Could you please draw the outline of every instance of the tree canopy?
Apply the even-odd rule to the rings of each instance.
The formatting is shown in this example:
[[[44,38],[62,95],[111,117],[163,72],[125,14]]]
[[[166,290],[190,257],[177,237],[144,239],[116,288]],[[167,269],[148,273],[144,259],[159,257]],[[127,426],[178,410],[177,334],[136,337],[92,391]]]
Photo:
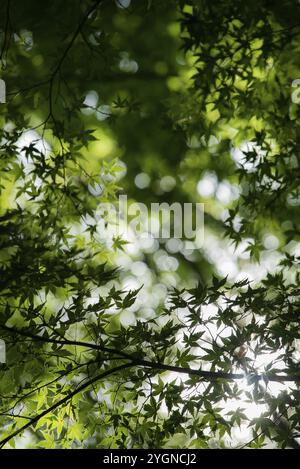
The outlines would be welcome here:
[[[300,174],[299,167],[300,110],[297,97],[300,75],[300,3],[295,0],[168,0],[121,0],[3,1],[0,6],[0,48],[1,78],[6,84],[6,103],[0,102],[0,337],[6,345],[5,363],[0,363],[0,447],[5,448],[228,448],[298,447],[300,430],[299,235]],[[117,204],[120,193],[128,195],[128,203],[204,203],[204,240],[155,237],[152,232],[139,235],[128,229],[115,236],[110,215],[101,213],[101,203]]]

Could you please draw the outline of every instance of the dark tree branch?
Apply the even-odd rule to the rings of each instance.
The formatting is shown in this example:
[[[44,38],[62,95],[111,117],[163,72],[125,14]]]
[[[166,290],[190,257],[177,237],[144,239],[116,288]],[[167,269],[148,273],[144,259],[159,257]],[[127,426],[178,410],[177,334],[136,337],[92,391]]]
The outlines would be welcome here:
[[[2,447],[13,438],[18,435],[22,432],[27,428],[36,423],[43,417],[47,415],[54,410],[66,403],[76,395],[80,393],[86,389],[94,383],[112,374],[122,370],[134,366],[130,363],[129,365],[128,363],[110,369],[92,378],[83,384],[63,398],[58,401],[47,409],[33,417],[30,421],[15,431],[5,438],[0,441],[0,448],[4,448]]]
[[[97,344],[80,341],[71,340],[65,339],[56,339],[39,336],[26,331],[19,330],[15,328],[10,327],[0,324],[0,329],[6,330],[8,332],[32,339],[40,342],[57,344],[58,345],[71,345],[83,347],[96,350],[110,353],[114,353],[124,358],[132,359],[132,356],[124,352],[118,350],[105,347]]]
[[[249,376],[255,381],[265,380],[275,382],[300,382],[300,374],[286,375],[278,375],[271,372],[266,374],[246,373],[230,373],[219,371],[214,371],[198,370],[187,367],[180,367],[157,362],[153,362],[141,359],[138,358],[138,352],[131,354],[88,342],[75,341],[66,339],[60,340],[38,336],[27,332],[18,330],[4,325],[0,325],[0,328],[12,333],[21,335],[32,339],[46,343],[52,343],[62,345],[67,345],[82,346],[99,351],[111,353],[119,355],[121,358],[128,359],[136,366],[144,366],[155,370],[170,371],[184,374],[195,375],[208,380],[222,379],[231,380],[238,380],[243,379]]]

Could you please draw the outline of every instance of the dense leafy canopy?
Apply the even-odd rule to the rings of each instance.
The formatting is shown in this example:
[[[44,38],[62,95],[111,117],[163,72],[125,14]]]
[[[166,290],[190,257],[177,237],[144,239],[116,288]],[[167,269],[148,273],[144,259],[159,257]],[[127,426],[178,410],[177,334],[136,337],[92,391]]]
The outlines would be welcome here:
[[[0,336],[6,343],[6,363],[1,364],[0,397],[1,447],[83,448],[240,447],[298,447],[297,437],[300,431],[299,312],[299,167],[300,107],[291,98],[299,74],[300,4],[295,0],[214,0],[158,0],[36,1],[5,0],[0,5],[0,59],[7,90],[6,103],[1,105],[0,214]],[[129,202],[205,202],[205,242],[200,245],[190,240],[142,239],[132,233],[112,237],[99,221],[100,203],[116,203],[120,193],[127,193]]]

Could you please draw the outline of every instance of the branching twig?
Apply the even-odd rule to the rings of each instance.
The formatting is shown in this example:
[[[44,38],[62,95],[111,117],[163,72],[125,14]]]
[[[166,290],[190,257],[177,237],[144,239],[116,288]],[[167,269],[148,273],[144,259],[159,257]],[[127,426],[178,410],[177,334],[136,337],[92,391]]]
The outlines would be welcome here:
[[[89,387],[94,383],[112,374],[127,368],[128,368],[134,365],[130,364],[127,363],[107,370],[91,379],[83,384],[63,398],[58,401],[54,404],[42,412],[38,414],[34,417],[27,423],[0,441],[0,449],[13,438],[18,435],[22,432],[27,428],[34,424],[57,408],[61,406],[66,403],[76,395],[80,393]]]

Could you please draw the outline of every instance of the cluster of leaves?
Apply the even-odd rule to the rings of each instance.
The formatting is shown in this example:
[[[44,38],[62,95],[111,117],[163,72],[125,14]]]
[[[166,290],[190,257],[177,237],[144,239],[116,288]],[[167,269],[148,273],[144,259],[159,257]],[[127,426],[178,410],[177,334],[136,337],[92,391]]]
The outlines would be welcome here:
[[[237,171],[241,192],[238,202],[230,211],[226,230],[229,237],[239,243],[244,236],[252,236],[259,247],[266,220],[271,220],[279,226],[286,222],[286,241],[300,237],[297,216],[299,201],[299,151],[297,143],[299,136],[299,106],[292,102],[292,82],[297,76],[299,64],[296,51],[299,46],[299,5],[295,2],[246,2],[198,1],[182,2],[182,36],[185,50],[193,53],[193,85],[186,93],[187,106],[183,100],[181,107],[175,103],[173,114],[189,134],[196,136],[207,142],[212,135],[217,139],[212,156],[217,159],[220,155],[222,163],[215,163],[217,172],[221,177],[227,154],[238,148],[240,152]],[[235,222],[238,216],[238,228]]]
[[[2,367],[1,394],[4,435],[1,444],[14,443],[14,437],[27,428],[34,429],[34,443],[46,447],[90,447],[168,447],[171,438],[182,434],[189,440],[188,447],[207,448],[213,434],[222,446],[224,434],[230,437],[234,427],[246,421],[253,430],[253,444],[262,445],[266,435],[284,446],[294,444],[293,435],[299,432],[299,390],[296,385],[284,386],[285,382],[297,383],[300,378],[295,352],[295,338],[299,337],[298,308],[299,288],[294,283],[285,288],[282,277],[269,275],[261,287],[252,288],[247,281],[237,283],[230,288],[224,287],[226,279],[219,282],[216,278],[210,287],[201,287],[188,291],[174,291],[165,312],[155,319],[140,321],[129,327],[113,327],[111,314],[128,307],[137,295],[137,291],[126,293],[112,288],[106,297],[100,296],[90,303],[91,290],[82,284],[69,303],[53,313],[42,303],[36,305],[28,300],[14,307],[7,301],[2,320],[1,333],[9,345],[8,364]],[[259,419],[249,419],[242,408],[249,402],[269,406]],[[259,371],[256,360],[262,353],[273,357],[265,368]],[[274,396],[269,388],[271,382],[281,382],[284,388],[278,396]],[[242,404],[234,411],[226,409],[226,403],[236,399]],[[247,347],[252,357],[241,358],[238,352],[241,347]],[[283,429],[275,423],[284,417],[289,422]],[[214,305],[213,313],[207,315],[207,307]],[[240,387],[239,382],[248,379],[248,384]],[[284,362],[284,367],[276,367],[277,362]],[[213,336],[214,327],[220,332]],[[175,375],[171,380],[168,371]]]

